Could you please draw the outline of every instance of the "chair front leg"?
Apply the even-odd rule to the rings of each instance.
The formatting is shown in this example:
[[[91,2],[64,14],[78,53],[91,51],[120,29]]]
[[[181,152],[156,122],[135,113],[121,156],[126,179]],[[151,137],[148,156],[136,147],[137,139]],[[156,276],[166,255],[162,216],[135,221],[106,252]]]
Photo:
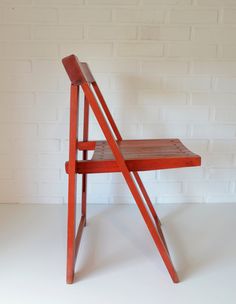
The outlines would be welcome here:
[[[76,183],[77,179],[76,177],[76,173],[69,173],[68,178],[68,212],[67,233],[67,273],[66,280],[68,284],[72,284],[74,279],[74,275],[75,255],[75,237],[76,215]]]

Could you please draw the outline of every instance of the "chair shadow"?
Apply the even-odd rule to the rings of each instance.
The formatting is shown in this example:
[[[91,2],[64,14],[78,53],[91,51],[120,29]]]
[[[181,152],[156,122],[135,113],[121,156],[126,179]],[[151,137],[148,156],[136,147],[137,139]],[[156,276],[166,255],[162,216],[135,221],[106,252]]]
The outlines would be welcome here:
[[[202,271],[204,272],[213,267],[235,258],[232,253],[236,251],[236,242],[230,244],[226,239],[233,240],[234,238],[232,230],[226,231],[224,221],[219,222],[217,215],[214,218],[214,210],[213,206],[204,206],[204,212],[200,211],[198,204],[185,204],[176,208],[176,210],[165,217],[163,226],[165,235],[168,241],[167,244],[170,244],[171,252],[173,252],[174,260],[181,281],[187,280]],[[186,229],[189,229],[187,237],[183,231],[178,231],[177,226],[181,226],[181,218],[185,220]],[[180,217],[180,224],[175,225],[176,216]]]
[[[121,210],[125,206],[119,205],[110,206],[108,205],[106,209],[104,209],[94,216],[89,218],[88,225],[85,229],[84,233],[87,233],[87,239],[86,256],[80,261],[78,269],[75,273],[75,277],[74,281],[77,282],[80,280],[83,280],[94,275],[105,271],[106,270],[119,267],[119,265],[127,263],[134,260],[138,256],[134,257],[133,252],[127,252],[122,248],[118,248],[115,253],[113,253],[102,258],[97,255],[102,250],[100,241],[104,240],[102,236],[103,234],[101,225],[99,224],[105,217],[108,221],[112,213],[112,224],[116,229],[120,229],[122,230],[127,226],[127,222],[120,219],[115,218],[116,213]],[[86,232],[87,231],[88,226],[90,231]],[[120,221],[120,225],[116,224]]]
[[[218,239],[216,239],[216,235],[224,239],[224,231],[218,220],[212,221],[209,229],[209,217],[211,213],[208,209],[207,212],[200,212],[195,204],[182,204],[172,208],[161,218],[163,231],[169,246],[171,256],[178,273],[181,281],[184,281],[192,277],[201,271],[205,271],[209,268],[227,259],[231,258],[230,254]],[[82,280],[92,275],[100,273],[105,270],[111,269],[141,258],[145,256],[153,259],[156,254],[150,241],[147,236],[147,230],[143,229],[144,232],[142,236],[138,233],[128,219],[128,217],[121,217],[122,211],[125,206],[116,206],[110,206],[89,219],[91,225],[88,237],[89,248],[86,248],[86,256],[81,262],[75,276],[75,282]],[[100,241],[102,238],[102,228],[98,223],[105,218],[109,218],[112,213],[112,225],[121,235],[125,235],[127,242],[131,243],[135,250],[128,251],[123,247],[119,248],[116,252],[102,258],[98,258],[96,254],[96,250],[100,251]],[[188,233],[184,233],[182,225],[182,221],[188,230]],[[136,208],[130,212],[139,212]],[[201,218],[201,226],[199,223],[198,218]],[[135,219],[137,226],[137,221],[138,215]],[[139,216],[141,222],[141,217]]]

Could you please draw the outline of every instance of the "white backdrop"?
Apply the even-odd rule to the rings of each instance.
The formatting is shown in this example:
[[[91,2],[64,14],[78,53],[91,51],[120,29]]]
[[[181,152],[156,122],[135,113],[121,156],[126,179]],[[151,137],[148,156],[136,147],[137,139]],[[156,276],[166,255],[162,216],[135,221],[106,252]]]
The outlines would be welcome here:
[[[61,63],[61,57],[74,53],[83,61],[88,61],[125,138],[152,138],[179,137],[193,151],[202,155],[203,167],[144,173],[143,177],[153,201],[162,203],[195,202],[236,202],[236,196],[236,0],[230,0],[73,0],[18,0],[6,1],[0,0],[0,7],[0,156],[0,203],[66,203],[67,176],[64,172],[64,161],[67,160],[68,140],[69,82]],[[117,174],[89,176],[89,203],[128,203],[132,201],[123,179]],[[97,128],[95,121],[91,119],[91,139],[102,138],[101,132]]]

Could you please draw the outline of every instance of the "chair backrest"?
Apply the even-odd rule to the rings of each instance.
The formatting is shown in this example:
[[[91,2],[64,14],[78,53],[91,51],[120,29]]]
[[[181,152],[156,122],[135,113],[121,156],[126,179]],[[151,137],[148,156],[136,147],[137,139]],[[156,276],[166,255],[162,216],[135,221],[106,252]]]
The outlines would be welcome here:
[[[121,135],[113,118],[108,108],[104,98],[90,70],[88,64],[84,62],[80,62],[78,58],[74,55],[70,55],[62,59],[62,62],[69,77],[73,86],[81,86],[83,90],[85,97],[85,102],[87,101],[91,107],[105,136],[105,137],[110,136],[114,133],[116,140],[122,140]]]

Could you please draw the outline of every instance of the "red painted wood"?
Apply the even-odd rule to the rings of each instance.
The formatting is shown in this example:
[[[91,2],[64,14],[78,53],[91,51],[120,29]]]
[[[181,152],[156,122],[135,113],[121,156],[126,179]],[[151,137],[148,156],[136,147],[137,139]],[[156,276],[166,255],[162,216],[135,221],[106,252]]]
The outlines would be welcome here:
[[[115,122],[108,108],[104,98],[86,63],[80,63],[74,54],[63,59],[64,66],[73,85],[77,86],[81,86],[85,95],[84,122],[83,141],[78,141],[75,133],[71,132],[70,139],[70,151],[73,145],[73,152],[78,149],[83,151],[83,160],[70,159],[66,164],[66,172],[69,173],[69,194],[74,189],[75,183],[71,176],[77,173],[83,174],[82,199],[82,215],[76,239],[74,233],[74,226],[75,208],[71,208],[74,202],[75,195],[69,195],[69,207],[71,216],[68,216],[68,236],[70,230],[70,243],[68,240],[68,252],[77,253],[77,249],[79,245],[83,228],[86,222],[86,187],[87,185],[86,174],[91,173],[116,172],[121,172],[132,194],[153,239],[171,277],[174,283],[179,281],[177,274],[172,263],[158,217],[145,188],[137,171],[154,170],[161,169],[199,166],[201,162],[201,158],[187,149],[178,139],[138,140],[123,140]],[[98,122],[104,134],[106,141],[88,141],[88,109],[90,105]],[[73,280],[71,268],[71,260],[76,260],[68,255],[67,264],[67,274],[69,270],[69,281],[67,275],[67,282],[71,283]],[[75,117],[72,112],[76,110],[71,101],[71,113],[70,123],[71,129],[74,129],[75,121]],[[87,160],[87,150],[95,150],[91,160]],[[71,247],[73,243],[73,250],[69,250]]]
[[[198,166],[201,164],[201,158],[187,149],[178,139],[168,139],[170,140],[162,139],[154,140],[124,140],[117,142],[117,144],[123,156],[129,171],[142,171],[174,168]],[[120,169],[110,148],[106,141],[97,141],[94,154],[91,160],[85,161],[77,161],[76,166],[76,173],[99,173],[120,172]],[[66,166],[66,172],[67,170],[67,164]]]
[[[85,95],[84,100],[84,114],[83,133],[83,141],[86,142],[88,141],[89,123],[89,104]],[[82,192],[81,209],[81,213],[85,218],[85,226],[86,224],[86,211],[87,193],[87,174],[85,173],[83,174],[82,175]],[[88,156],[88,152],[87,150],[83,150],[83,155],[82,157],[84,161],[86,161]]]
[[[81,142],[83,141],[78,141],[77,144],[77,149],[81,150],[79,151],[88,150],[95,150],[96,145],[96,141],[87,141]]]
[[[71,85],[70,108],[70,124],[69,147],[69,153],[68,172],[69,176],[68,181],[68,220],[67,243],[67,283],[72,283],[74,279],[74,272],[75,250],[75,226],[76,220],[75,222],[76,202],[76,185],[77,179],[76,170],[77,148],[77,137],[78,115],[78,95],[79,90],[77,85]]]

